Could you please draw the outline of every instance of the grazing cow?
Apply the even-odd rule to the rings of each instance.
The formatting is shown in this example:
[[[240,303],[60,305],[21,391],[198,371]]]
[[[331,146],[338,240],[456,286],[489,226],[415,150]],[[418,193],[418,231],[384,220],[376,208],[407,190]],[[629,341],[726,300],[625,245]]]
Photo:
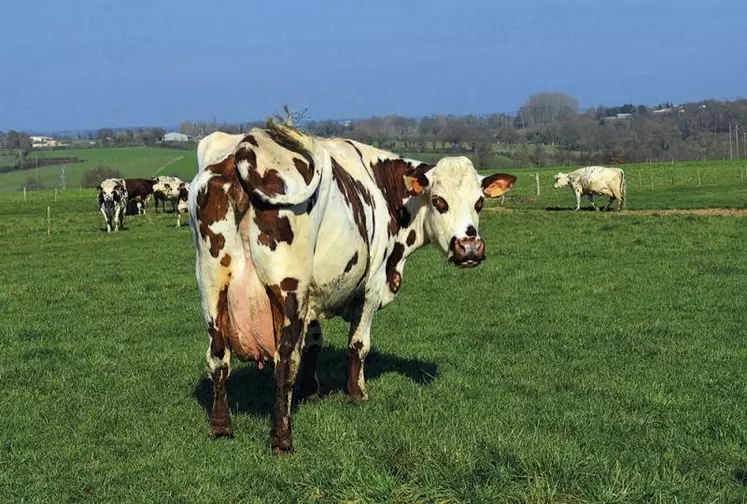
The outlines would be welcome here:
[[[104,179],[97,188],[98,192],[98,201],[100,210],[104,217],[107,228],[107,232],[116,231],[123,229],[123,223],[128,199],[128,195],[124,179],[116,178]]]
[[[200,162],[209,159],[192,182],[189,197],[190,222],[196,254],[196,273],[209,340],[206,357],[214,392],[210,424],[212,436],[233,436],[225,388],[232,356],[262,365],[273,360],[276,392],[270,443],[274,453],[292,450],[291,398],[298,373],[300,396],[317,397],[316,359],[321,345],[320,318],[339,315],[350,322],[348,392],[353,400],[367,400],[363,366],[370,347],[370,331],[375,312],[392,301],[401,287],[405,260],[414,251],[427,243],[436,243],[446,254],[448,261],[460,267],[477,266],[485,257],[485,245],[477,230],[484,197],[497,198],[514,184],[515,176],[503,174],[480,177],[467,157],[442,158],[435,166],[411,160],[351,140],[311,138],[286,125],[268,124],[267,129],[254,129],[242,136],[225,158],[213,155],[210,144],[199,146]]]
[[[166,210],[165,205],[166,201],[170,201],[174,212],[177,212],[177,204],[179,196],[179,188],[184,182],[180,179],[176,177],[164,176],[160,176],[156,178],[156,183],[154,187],[153,197],[155,202],[155,211],[158,212],[158,206],[160,202],[164,213]]]
[[[576,210],[580,210],[580,202],[582,194],[588,196],[592,208],[597,209],[593,199],[595,194],[606,196],[610,199],[604,210],[609,210],[614,200],[618,200],[618,210],[624,210],[626,201],[626,184],[624,171],[617,168],[610,168],[599,166],[590,166],[567,173],[557,173],[554,178],[554,188],[570,187],[576,198]]]
[[[126,188],[128,196],[128,203],[134,201],[137,207],[137,214],[145,214],[145,209],[148,198],[154,193],[154,186],[158,181],[154,179],[138,178],[134,178],[132,179],[125,179]]]

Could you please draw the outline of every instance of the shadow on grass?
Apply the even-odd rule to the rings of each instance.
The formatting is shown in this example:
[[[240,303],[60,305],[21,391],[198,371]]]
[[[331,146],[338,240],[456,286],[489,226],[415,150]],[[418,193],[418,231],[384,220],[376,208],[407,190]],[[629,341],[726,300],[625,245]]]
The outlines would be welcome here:
[[[576,211],[574,207],[566,207],[552,206],[550,207],[546,207],[545,210],[548,211],[553,211],[572,212]],[[594,210],[591,206],[580,207],[579,211],[594,211]],[[599,211],[602,211],[601,206]]]
[[[229,406],[232,412],[269,416],[274,408],[275,388],[272,365],[267,365],[263,370],[259,370],[252,364],[240,364],[233,366],[227,389]],[[372,349],[367,357],[365,367],[366,382],[370,382],[387,373],[398,373],[421,385],[428,385],[438,376],[438,367],[435,363],[414,359],[403,359],[391,354],[377,352]],[[323,396],[346,391],[348,367],[348,349],[342,349],[323,347],[318,358],[317,372]],[[205,376],[197,383],[192,395],[199,403],[208,416],[212,407],[213,389],[211,380]]]

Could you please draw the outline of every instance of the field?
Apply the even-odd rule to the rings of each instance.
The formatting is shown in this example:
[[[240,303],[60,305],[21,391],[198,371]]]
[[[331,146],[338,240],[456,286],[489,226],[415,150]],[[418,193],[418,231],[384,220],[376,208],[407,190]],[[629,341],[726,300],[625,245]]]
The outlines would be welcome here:
[[[569,190],[551,190],[552,169],[540,171],[541,197],[537,199],[533,172],[523,172],[502,209],[493,204],[484,211],[479,230],[487,242],[488,260],[477,269],[459,270],[448,265],[438,250],[429,246],[408,260],[399,299],[376,316],[367,368],[369,403],[349,405],[343,392],[347,376],[346,327],[340,320],[323,321],[326,345],[319,361],[324,400],[295,407],[294,454],[272,457],[267,446],[274,389],[270,370],[236,362],[228,388],[236,438],[214,441],[207,436],[207,415],[212,393],[203,362],[207,341],[194,276],[194,256],[188,227],[174,228],[174,215],[127,216],[125,232],[105,234],[93,190],[48,191],[22,194],[0,174],[0,185],[13,190],[0,195],[0,346],[0,502],[227,502],[350,501],[373,502],[744,502],[747,498],[747,387],[745,383],[747,300],[747,216],[744,166],[732,163],[627,167],[631,212],[566,212],[574,203]],[[191,153],[121,153],[125,175],[149,175],[173,157],[186,156],[172,164],[187,178]],[[670,208],[731,208],[732,212],[669,213]],[[47,206],[51,211],[51,234],[47,236]],[[102,158],[113,159],[118,151],[101,152]]]

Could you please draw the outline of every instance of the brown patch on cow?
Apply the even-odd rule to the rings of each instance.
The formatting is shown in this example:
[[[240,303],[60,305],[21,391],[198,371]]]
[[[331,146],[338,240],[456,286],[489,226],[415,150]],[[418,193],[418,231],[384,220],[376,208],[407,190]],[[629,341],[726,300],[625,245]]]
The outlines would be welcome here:
[[[269,128],[265,130],[270,139],[283,148],[300,155],[307,161],[313,173],[313,165],[314,167],[313,159],[310,152],[296,139],[286,134],[283,130],[273,128]]]
[[[221,359],[224,357],[225,351],[228,344],[228,329],[229,323],[228,300],[228,288],[226,285],[219,293],[216,305],[216,316],[208,325],[208,331],[211,339],[210,346],[211,356]]]
[[[443,198],[439,196],[434,196],[432,199],[432,204],[436,209],[439,213],[444,214],[449,210],[449,206],[447,202]]]
[[[360,356],[360,351],[363,346],[362,341],[356,341],[349,348],[349,362],[350,366],[347,387],[349,396],[354,399],[363,400],[363,393],[358,382],[362,366],[362,362]]]
[[[297,288],[299,283],[298,279],[290,277],[286,277],[280,282],[280,286],[282,290],[287,291],[295,291]]]
[[[401,243],[397,242],[394,246],[392,253],[388,258],[386,262],[386,268],[387,282],[391,292],[396,293],[399,289],[401,285],[401,274],[396,270],[397,266],[404,256],[405,246]]]
[[[389,228],[390,237],[396,235],[401,226],[401,213],[399,209],[403,208],[409,198],[413,196],[406,185],[405,178],[406,174],[412,176],[418,174],[423,175],[434,166],[423,163],[414,168],[410,162],[400,159],[382,160],[371,166],[376,184],[381,190],[388,207],[390,217]]]
[[[481,196],[477,201],[474,206],[475,210],[478,214],[482,211],[484,204],[484,197]]]
[[[276,250],[278,243],[284,242],[292,245],[294,236],[290,221],[287,216],[279,217],[279,209],[268,204],[256,197],[251,200],[255,210],[254,221],[260,232],[258,239],[259,244],[269,247],[272,251]]]
[[[309,164],[297,158],[294,158],[294,163],[296,170],[300,173],[304,180],[307,185],[311,182],[314,173]]]
[[[332,157],[332,163],[333,177],[348,206],[352,209],[353,214],[353,218],[361,236],[368,245],[369,239],[366,229],[365,205],[372,206],[372,197],[369,191],[361,182],[354,178]]]
[[[210,241],[210,254],[217,259],[225,243],[225,238],[222,234],[213,232],[210,227],[213,223],[225,220],[231,201],[236,205],[236,224],[248,207],[248,198],[236,179],[234,157],[230,156],[221,162],[208,166],[205,170],[214,174],[199,191],[196,198],[197,206],[197,219],[199,223],[199,232],[202,239]],[[225,184],[229,184],[228,191],[224,191]]]
[[[406,241],[407,246],[412,246],[415,242],[416,238],[416,234],[415,230],[411,230],[408,235]]]
[[[226,253],[223,257],[220,262],[221,265],[225,267],[228,267],[231,263],[232,258],[231,258],[230,254]]]
[[[357,264],[358,260],[358,251],[356,251],[350,260],[349,260],[344,269],[344,273],[348,273],[353,267],[353,266]]]

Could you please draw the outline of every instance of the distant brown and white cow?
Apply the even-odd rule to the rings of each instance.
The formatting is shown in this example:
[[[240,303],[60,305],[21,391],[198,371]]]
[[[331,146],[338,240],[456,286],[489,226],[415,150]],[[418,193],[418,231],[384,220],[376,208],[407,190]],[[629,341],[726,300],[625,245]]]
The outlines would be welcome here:
[[[116,231],[123,229],[123,223],[128,199],[128,195],[124,179],[116,178],[104,179],[97,188],[99,208],[104,217],[107,228],[107,232]]]
[[[145,214],[145,209],[148,198],[154,193],[154,186],[158,181],[154,179],[138,178],[134,178],[132,179],[125,179],[125,183],[128,196],[128,203],[134,201],[136,205],[138,214]]]
[[[172,210],[176,213],[179,196],[180,187],[186,183],[177,177],[165,176],[158,176],[156,179],[156,183],[153,188],[153,196],[155,203],[155,211],[158,212],[158,207],[160,203],[164,212],[166,211],[166,201],[171,202]]]
[[[182,214],[186,214],[188,211],[188,203],[189,187],[189,183],[183,182],[178,186],[178,196],[176,209],[177,215],[177,222],[176,227],[181,227],[181,218]]]
[[[392,301],[402,285],[404,264],[411,253],[427,243],[437,243],[452,264],[464,267],[476,266],[485,259],[485,244],[477,229],[484,198],[498,197],[515,183],[515,176],[503,174],[480,177],[467,157],[442,158],[435,166],[408,159],[352,140],[312,138],[289,127],[270,123],[267,129],[253,129],[246,135],[234,135],[233,147],[226,149],[223,135],[217,156],[207,136],[198,148],[200,171],[192,182],[189,197],[190,222],[196,254],[196,273],[209,340],[206,357],[215,393],[209,424],[213,436],[231,436],[233,432],[226,396],[226,385],[233,355],[262,367],[267,360],[275,363],[276,398],[269,444],[275,453],[292,450],[291,398],[298,373],[300,396],[318,395],[316,362],[322,339],[318,319],[338,315],[350,322],[348,392],[355,400],[367,400],[363,366],[370,347],[370,331],[375,312]]]
[[[626,186],[625,175],[622,169],[597,166],[590,166],[567,173],[559,173],[554,176],[554,188],[570,187],[576,198],[576,210],[580,210],[580,202],[582,194],[588,196],[592,208],[597,209],[593,199],[595,194],[606,196],[610,199],[605,209],[610,209],[613,201],[618,200],[618,210],[624,210],[626,201]]]

